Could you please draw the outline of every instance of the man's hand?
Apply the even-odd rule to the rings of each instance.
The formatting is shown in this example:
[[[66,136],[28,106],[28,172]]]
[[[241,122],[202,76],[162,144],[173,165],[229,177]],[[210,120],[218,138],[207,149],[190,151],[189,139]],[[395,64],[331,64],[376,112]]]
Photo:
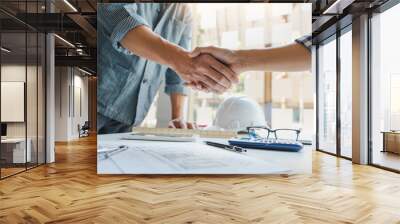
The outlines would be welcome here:
[[[186,122],[178,118],[179,119],[174,119],[170,121],[168,126],[169,128],[184,129],[197,129],[197,127],[196,123]]]
[[[236,51],[223,48],[219,48],[214,46],[210,46],[208,47],[198,47],[190,53],[191,58],[192,57],[197,57],[202,54],[209,54],[215,58],[222,62],[235,72],[236,74],[240,74],[241,72],[244,67],[243,63],[244,64]]]
[[[243,63],[238,55],[236,51],[231,50],[212,46],[208,46],[210,47],[198,47],[190,53],[190,57],[194,57],[192,58],[198,57],[202,55],[210,55],[221,62],[226,66],[230,68],[236,75],[239,75],[243,70],[242,68],[244,67]],[[193,82],[188,82],[186,85],[194,89],[202,91],[210,92],[209,88],[201,82],[195,81],[191,81]]]
[[[181,60],[172,67],[177,73],[180,77],[188,83],[201,83],[204,89],[214,92],[220,93],[224,92],[231,87],[233,83],[238,83],[238,79],[237,74],[228,67],[210,55],[208,54],[202,54],[195,57],[183,57],[183,60]]]
[[[187,122],[183,121],[182,116],[183,118],[183,110],[185,98],[186,96],[179,93],[171,93],[170,97],[171,103],[171,120],[168,125],[169,128],[188,129],[196,129],[197,125],[194,123]]]

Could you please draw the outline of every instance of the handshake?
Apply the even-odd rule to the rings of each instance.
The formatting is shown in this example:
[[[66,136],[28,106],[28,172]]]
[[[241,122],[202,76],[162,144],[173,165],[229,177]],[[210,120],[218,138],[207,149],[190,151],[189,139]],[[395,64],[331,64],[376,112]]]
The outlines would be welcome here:
[[[233,84],[238,83],[238,75],[243,72],[248,71],[288,72],[296,72],[309,70],[311,66],[311,54],[309,50],[299,43],[294,43],[277,47],[259,49],[233,50],[215,47],[200,47],[189,53],[181,51],[181,53],[176,55],[171,60],[175,62],[171,67],[185,81],[186,85],[195,89],[209,92],[222,93],[229,89]]]
[[[241,61],[237,53],[231,50],[215,47],[198,47],[194,51],[184,54],[180,59],[176,58],[178,63],[173,68],[181,78],[185,81],[185,85],[194,89],[207,92],[222,93],[229,89],[234,84],[238,83],[238,75],[240,74],[242,65]]]
[[[311,51],[306,48],[308,41],[303,44],[296,42],[285,45],[270,48],[237,50],[232,50],[215,47],[204,47],[196,48],[193,52],[188,52],[179,46],[173,44],[154,33],[147,26],[140,26],[132,30],[119,42],[123,47],[139,56],[167,66],[176,72],[185,83],[186,85],[195,89],[211,92],[222,93],[229,89],[234,83],[238,83],[238,76],[241,72],[248,71],[289,72],[294,72],[310,70],[311,64]],[[302,38],[302,42],[311,39],[310,38]]]

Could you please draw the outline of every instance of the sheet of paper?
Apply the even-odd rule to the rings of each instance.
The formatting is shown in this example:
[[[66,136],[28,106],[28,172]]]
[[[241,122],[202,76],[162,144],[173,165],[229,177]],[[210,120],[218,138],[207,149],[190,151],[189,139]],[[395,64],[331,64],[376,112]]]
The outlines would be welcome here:
[[[244,153],[238,153],[206,145],[200,142],[153,142],[132,140],[112,139],[103,138],[98,140],[99,148],[115,148],[121,145],[126,145],[129,149],[112,154],[106,158],[99,154],[98,161],[98,173],[101,174],[195,174],[264,174],[287,173],[288,169],[280,167],[262,160],[248,156]]]

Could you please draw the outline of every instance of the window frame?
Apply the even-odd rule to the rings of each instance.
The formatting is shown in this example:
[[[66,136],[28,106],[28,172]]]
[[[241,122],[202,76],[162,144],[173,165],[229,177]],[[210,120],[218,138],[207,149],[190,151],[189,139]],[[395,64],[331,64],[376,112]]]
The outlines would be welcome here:
[[[316,150],[324,153],[342,158],[349,160],[352,160],[352,158],[342,155],[341,150],[341,117],[340,119],[341,109],[340,107],[341,103],[340,91],[341,81],[341,69],[340,62],[341,58],[340,53],[340,40],[341,36],[347,33],[352,31],[352,24],[351,22],[345,26],[326,38],[320,41],[316,45],[316,58],[315,56],[316,64],[316,71],[315,69],[316,77],[316,137]],[[320,78],[319,69],[319,57],[320,59],[319,51],[320,45],[328,43],[332,41],[336,41],[336,62],[335,60],[336,66],[336,152],[334,153],[324,150],[319,147],[319,132],[320,134],[319,126],[320,119],[319,117],[320,107],[319,103],[320,101],[319,88],[320,90],[319,81],[319,76]]]

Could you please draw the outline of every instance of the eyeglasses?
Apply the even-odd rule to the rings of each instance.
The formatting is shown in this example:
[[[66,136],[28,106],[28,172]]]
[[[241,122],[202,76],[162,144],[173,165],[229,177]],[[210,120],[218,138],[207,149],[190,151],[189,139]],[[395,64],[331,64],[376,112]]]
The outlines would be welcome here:
[[[251,138],[260,139],[267,139],[271,138],[278,139],[292,139],[296,141],[298,141],[301,130],[297,129],[272,129],[268,127],[264,126],[251,126],[246,128],[248,133]]]

